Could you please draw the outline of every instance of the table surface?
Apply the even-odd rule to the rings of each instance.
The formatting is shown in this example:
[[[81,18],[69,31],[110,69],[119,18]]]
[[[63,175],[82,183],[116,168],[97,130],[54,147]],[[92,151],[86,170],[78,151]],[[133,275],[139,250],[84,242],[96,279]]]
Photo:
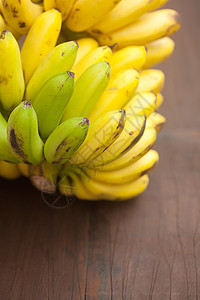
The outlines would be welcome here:
[[[169,5],[182,13],[182,29],[175,37],[177,46],[173,57],[162,65],[167,77],[164,93],[166,100],[161,110],[169,121],[159,137],[155,147],[160,152],[160,164],[150,176],[150,186],[144,194],[131,201],[116,203],[100,202],[96,203],[76,201],[66,209],[60,210],[51,209],[43,200],[40,192],[33,188],[27,180],[23,179],[11,182],[0,179],[1,200],[0,210],[0,299],[23,300],[33,299],[40,300],[98,299],[102,300],[113,299],[137,300],[144,299],[200,299],[200,119],[199,114],[200,102],[199,87],[200,71],[200,17],[200,0],[175,0]]]

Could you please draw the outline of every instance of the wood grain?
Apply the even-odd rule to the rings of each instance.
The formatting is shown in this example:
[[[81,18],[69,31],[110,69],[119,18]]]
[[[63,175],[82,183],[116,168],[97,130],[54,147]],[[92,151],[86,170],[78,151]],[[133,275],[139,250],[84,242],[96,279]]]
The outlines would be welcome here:
[[[171,2],[171,6],[182,13],[182,29],[175,37],[177,42],[176,51],[172,58],[162,65],[167,77],[165,92],[166,101],[161,110],[167,116],[168,122],[166,128],[160,135],[155,148],[160,152],[160,164],[151,176],[151,183],[147,191],[141,196],[133,200],[122,203],[110,203],[102,202],[96,203],[76,201],[67,208],[62,210],[51,209],[42,199],[42,195],[25,179],[11,182],[0,179],[1,198],[0,210],[0,299],[23,300],[35,299],[40,300],[96,300],[118,299],[131,300],[156,299],[189,300],[200,299],[200,120],[199,115],[200,103],[199,82],[200,58],[200,36],[199,32],[200,22],[200,0],[177,0]]]

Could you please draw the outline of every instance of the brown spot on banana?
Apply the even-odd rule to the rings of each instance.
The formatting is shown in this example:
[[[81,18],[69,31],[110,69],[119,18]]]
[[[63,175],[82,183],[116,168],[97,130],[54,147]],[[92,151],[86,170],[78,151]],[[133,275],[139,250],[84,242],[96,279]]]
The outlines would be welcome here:
[[[26,27],[26,23],[24,22],[18,22],[19,27],[22,28]]]
[[[14,7],[12,8],[13,18],[17,18],[18,16],[18,9],[17,11],[16,7]]]
[[[146,119],[145,117],[145,121],[141,129],[139,134],[138,135],[131,143],[132,144],[127,145],[129,146],[123,150],[120,154],[120,156],[127,152],[130,148],[131,148],[139,141],[143,134],[145,129],[146,123]]]
[[[3,30],[0,36],[0,39],[5,39],[5,36],[8,31],[9,30]]]
[[[23,160],[24,161],[26,162],[27,160],[26,161],[26,156],[23,151],[21,147],[23,143],[23,142],[20,138],[16,136],[15,131],[16,130],[12,129],[11,128],[9,138],[10,144],[12,148]]]

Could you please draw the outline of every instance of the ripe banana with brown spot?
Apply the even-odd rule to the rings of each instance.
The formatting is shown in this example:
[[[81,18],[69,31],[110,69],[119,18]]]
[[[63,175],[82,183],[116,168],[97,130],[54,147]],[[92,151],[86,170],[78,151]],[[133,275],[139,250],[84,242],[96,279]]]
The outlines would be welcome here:
[[[63,22],[68,16],[75,0],[67,0],[69,1],[63,0],[44,0],[43,4],[46,11],[52,9],[52,8],[56,8],[61,12],[62,16],[62,17]]]
[[[135,22],[137,19],[150,10],[153,9],[158,2],[158,0],[150,0],[152,1],[146,0],[121,0],[114,8],[105,15],[103,19],[92,27],[89,31],[92,34],[97,34],[108,33],[119,30],[121,28],[130,24],[131,23]]]
[[[8,162],[17,163],[18,161],[14,155],[13,154],[10,148],[7,137],[7,129],[8,125],[6,120],[4,118],[0,112],[0,160],[6,161]]]
[[[154,150],[149,150],[146,154],[135,162],[134,162],[127,166],[123,167],[118,170],[110,171],[100,170],[102,169],[96,170],[88,170],[90,169],[85,170],[86,173],[88,177],[93,179],[99,182],[101,182],[109,184],[114,184],[119,185],[129,183],[137,179],[141,176],[147,173],[151,170],[157,165],[159,158],[158,152]]]
[[[78,149],[84,141],[86,137],[88,131],[89,125],[89,120],[86,118],[77,117],[79,118],[73,118],[66,121],[60,124],[50,135],[45,143],[44,149],[44,153],[45,157],[48,162],[53,164],[58,163],[62,164],[66,163],[69,159]]]
[[[9,112],[17,106],[23,99],[25,87],[21,61],[20,50],[17,42],[11,32],[6,30],[1,33],[0,38],[0,55],[1,59],[0,74],[0,105],[2,109]]]
[[[71,158],[70,161],[71,164],[88,164],[104,152],[108,147],[114,143],[121,134],[124,128],[126,118],[126,114],[124,110],[117,110],[106,113],[102,115],[92,123],[90,125],[86,139],[82,145]]]
[[[26,84],[28,83],[32,76],[34,72],[40,64],[44,58],[55,46],[61,29],[62,21],[60,11],[53,9],[48,11],[41,14],[33,24],[30,30],[22,47],[21,54],[22,63]],[[29,58],[31,54],[31,59]]]
[[[152,128],[148,128],[147,125],[146,126],[144,133],[139,141],[126,153],[120,157],[105,165],[98,168],[98,170],[103,171],[111,171],[120,170],[120,169],[128,166],[135,162],[146,154],[153,146],[156,140],[157,134],[155,127],[154,129],[152,123]],[[147,118],[147,122],[146,124],[148,123],[148,119]]]
[[[69,15],[66,21],[66,25],[69,29],[73,31],[78,32],[84,31],[91,27],[96,23],[102,19],[108,11],[115,7],[120,0],[95,0],[91,1],[85,0],[78,0],[80,1],[75,1],[75,2]]]
[[[122,156],[126,153],[139,141],[143,134],[145,129],[146,120],[146,116],[144,115],[134,115],[126,119],[125,125],[122,132],[116,140],[106,149],[97,157],[92,160],[87,162],[87,167],[93,169],[99,166],[101,166],[105,165],[118,158]]]
[[[112,45],[118,43],[119,47],[125,47],[131,45],[146,45],[146,44],[166,36],[170,36],[180,28],[179,15],[175,10],[169,9],[161,9],[163,10],[154,11],[146,14],[133,23],[116,31],[106,34],[97,35],[95,36],[101,45]]]
[[[9,26],[21,34],[27,34],[31,27],[34,22],[39,16],[42,13],[43,9],[41,5],[35,4],[30,0],[1,0],[1,2],[3,14]]]

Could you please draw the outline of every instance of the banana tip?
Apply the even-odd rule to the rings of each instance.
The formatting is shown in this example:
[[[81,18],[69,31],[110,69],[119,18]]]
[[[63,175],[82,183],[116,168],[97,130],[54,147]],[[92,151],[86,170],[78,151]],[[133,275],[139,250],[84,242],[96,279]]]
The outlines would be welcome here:
[[[74,41],[74,42],[77,46],[78,48],[79,46],[79,45],[77,41]]]
[[[9,30],[3,30],[0,36],[0,39],[5,39],[6,34],[10,32]]]
[[[56,7],[53,8],[53,9],[58,11],[60,13],[62,12]]]
[[[111,50],[116,50],[114,49],[118,50],[119,49],[119,45],[117,41],[116,43],[112,44],[114,45],[108,46]]]
[[[89,119],[85,118],[84,117],[83,121],[85,124],[89,126]]]
[[[68,73],[69,77],[74,78],[75,77],[75,73],[70,71],[67,71],[67,75]]]
[[[24,106],[30,108],[32,108],[32,104],[28,101],[24,101]]]

